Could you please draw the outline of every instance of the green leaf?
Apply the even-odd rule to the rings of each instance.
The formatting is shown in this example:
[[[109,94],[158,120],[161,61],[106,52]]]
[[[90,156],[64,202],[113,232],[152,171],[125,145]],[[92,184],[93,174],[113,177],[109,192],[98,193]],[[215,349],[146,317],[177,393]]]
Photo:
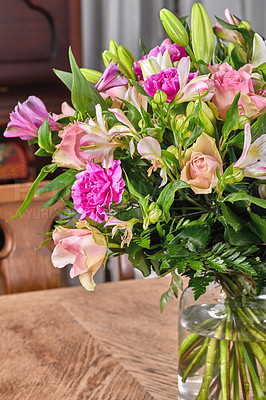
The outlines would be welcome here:
[[[71,185],[74,183],[76,174],[78,173],[78,171],[70,169],[63,173],[58,176],[53,180],[44,186],[43,186],[37,190],[36,195],[37,196],[41,194],[53,191]]]
[[[265,244],[266,240],[266,221],[264,220],[258,215],[250,211],[249,210],[249,214],[252,220],[252,224],[250,221],[248,224],[249,229],[261,238],[261,239]]]
[[[233,228],[231,228],[224,218],[225,217],[219,217],[220,222],[223,224],[225,230],[224,231],[224,239],[229,243],[234,246],[243,246],[257,244],[260,242],[259,237],[246,228],[244,228],[236,232]]]
[[[45,150],[41,148],[39,148],[34,154],[38,156],[43,156],[48,157],[46,156],[51,156],[51,153],[49,153]]]
[[[71,189],[70,187],[65,187],[59,191],[42,206],[42,210],[47,208],[53,205],[58,202],[61,198],[66,196],[70,193]],[[68,219],[69,221],[69,218]]]
[[[56,69],[53,69],[54,72],[58,77],[67,87],[71,92],[73,81],[73,77],[71,73],[65,71],[61,71]]]
[[[189,187],[189,185],[181,180],[177,180],[171,182],[164,188],[160,194],[158,199],[157,202],[158,205],[162,211],[163,212],[162,217],[166,222],[168,222],[170,218],[170,213],[169,211],[172,204],[174,200],[176,191],[185,188]]]
[[[264,199],[262,199],[249,195],[245,192],[235,192],[237,193],[232,193],[227,196],[222,200],[223,202],[227,201],[233,203],[237,201],[247,201],[256,205],[263,208],[266,208],[266,200]]]
[[[131,79],[129,80],[131,85],[132,85],[136,88],[139,93],[145,96],[150,98],[151,100],[152,98],[152,97],[148,95],[144,89],[137,81]]]
[[[162,313],[166,305],[169,301],[173,299],[173,294],[171,290],[171,288],[170,288],[165,292],[163,293],[160,299],[160,312]]]
[[[31,202],[39,184],[47,175],[48,173],[52,173],[56,170],[57,166],[57,164],[53,163],[54,164],[50,164],[43,167],[40,172],[36,179],[33,183],[24,201],[15,216],[8,220],[9,221],[16,219],[18,217],[27,209]]]
[[[71,92],[72,103],[76,110],[80,111],[81,113],[85,113],[91,102],[94,106],[97,104],[101,104],[102,110],[106,110],[107,106],[103,99],[97,90],[89,83],[81,72],[75,60],[72,52],[70,47],[69,54],[70,64],[73,76],[73,81],[72,85]]]
[[[206,289],[210,282],[211,283],[213,280],[213,278],[209,276],[198,276],[190,279],[189,283],[189,287],[193,287],[192,288],[194,292],[194,297],[196,301],[201,295],[203,295],[206,291]]]
[[[225,203],[222,203],[221,206],[222,212],[224,217],[226,221],[235,231],[239,231],[242,227],[243,229],[243,223],[242,219],[235,214],[230,208],[225,205]]]
[[[52,143],[52,138],[48,120],[49,120],[49,117],[47,117],[47,118],[40,127],[38,131],[38,144],[40,148],[44,150],[48,153],[53,154],[55,150],[55,149]]]
[[[149,52],[146,46],[140,38],[139,41],[140,46],[143,56],[148,54]]]
[[[189,137],[184,139],[183,143],[183,147],[184,151],[191,145],[192,145],[201,134],[203,132],[204,126],[204,125],[200,118],[196,117],[192,118],[191,118],[189,123],[188,130],[189,130],[193,133]]]
[[[227,110],[225,122],[222,129],[222,133],[225,139],[227,139],[231,131],[233,130],[237,123],[239,115],[238,103],[240,96],[241,92],[239,92],[235,97],[232,104],[231,105]]]
[[[188,244],[192,244],[196,249],[204,249],[211,235],[211,229],[210,224],[202,222],[197,221],[193,221],[185,226],[182,230],[177,236],[178,239],[184,239],[186,240]]]
[[[238,70],[240,68],[245,65],[245,63],[239,54],[239,49],[241,49],[241,47],[239,46],[235,46],[232,51],[231,54],[231,58],[234,65],[234,69]]]

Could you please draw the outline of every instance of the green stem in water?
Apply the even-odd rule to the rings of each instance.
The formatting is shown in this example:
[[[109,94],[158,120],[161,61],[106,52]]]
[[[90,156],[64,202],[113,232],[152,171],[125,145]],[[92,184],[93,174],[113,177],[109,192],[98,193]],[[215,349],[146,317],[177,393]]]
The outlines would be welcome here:
[[[192,361],[188,367],[185,371],[182,377],[182,381],[185,382],[186,379],[189,374],[189,373],[192,369],[198,362],[204,353],[205,353],[209,343],[210,339],[207,337],[204,341],[204,342],[202,346],[199,351],[198,351],[196,356],[194,357]]]
[[[250,376],[251,380],[253,384],[253,388],[255,389],[259,400],[265,400],[265,397],[260,384],[259,379],[256,373],[256,371],[250,358],[245,346],[244,347],[244,343],[240,342],[239,343],[239,348],[241,348],[242,353],[246,361]]]
[[[235,345],[234,343],[233,350],[234,367],[233,370],[233,381],[234,385],[233,390],[233,399],[238,400],[239,400],[239,384],[238,367],[238,361],[236,353]]]
[[[245,367],[245,363],[242,351],[240,345],[239,347],[239,343],[235,343],[235,348],[237,357],[239,373],[242,391],[244,400],[248,400],[249,392],[249,384],[247,378],[246,370]]]
[[[223,320],[218,327],[213,338],[211,338],[208,347],[206,359],[206,364],[203,377],[203,380],[200,392],[196,400],[208,400],[209,389],[211,380],[212,380],[215,357],[217,349],[217,345],[220,338],[221,338],[224,327],[224,325],[225,321]]]
[[[258,360],[265,374],[266,372],[266,357],[264,352],[259,343],[250,342],[249,344],[251,348],[253,353]]]

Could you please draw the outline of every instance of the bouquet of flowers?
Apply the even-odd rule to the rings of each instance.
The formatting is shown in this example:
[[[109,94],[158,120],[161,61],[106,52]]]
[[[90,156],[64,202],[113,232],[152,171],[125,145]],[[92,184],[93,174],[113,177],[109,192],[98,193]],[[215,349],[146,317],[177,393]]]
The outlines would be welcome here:
[[[190,22],[185,18],[178,18],[167,9],[160,10],[160,18],[168,36],[159,46],[150,50],[140,41],[143,57],[137,61],[129,50],[113,41],[102,55],[106,69],[102,72],[78,67],[70,48],[69,52],[71,72],[54,71],[71,92],[72,107],[64,102],[61,115],[49,114],[41,100],[33,96],[23,103],[17,105],[5,132],[5,137],[18,137],[38,146],[37,156],[51,156],[51,163],[43,167],[15,218],[25,211],[34,195],[52,191],[57,191],[43,207],[48,207],[60,200],[64,202],[63,218],[56,220],[55,230],[50,235],[56,244],[51,258],[54,266],[60,268],[72,263],[71,277],[79,276],[81,284],[88,290],[94,290],[93,275],[109,257],[127,253],[133,266],[141,271],[146,278],[154,270],[158,276],[172,275],[170,287],[161,297],[161,309],[182,290],[182,277],[188,277],[196,299],[203,295],[210,282],[219,282],[225,294],[225,307],[227,318],[208,320],[208,335],[190,334],[180,345],[180,375],[183,382],[203,368],[203,376],[197,399],[230,399],[231,388],[237,400],[241,391],[247,400],[250,384],[255,399],[265,399],[265,309],[249,307],[249,300],[261,294],[265,286],[265,252],[263,245],[266,240],[265,202],[266,194],[266,99],[265,95],[266,73],[266,44],[261,36],[253,31],[248,21],[242,21],[225,11],[226,20],[220,19],[213,28],[206,12],[200,3],[193,4]],[[38,188],[39,182],[59,168],[61,173],[44,186]],[[229,308],[229,297],[242,300],[246,307]],[[75,226],[69,224],[74,219]]]

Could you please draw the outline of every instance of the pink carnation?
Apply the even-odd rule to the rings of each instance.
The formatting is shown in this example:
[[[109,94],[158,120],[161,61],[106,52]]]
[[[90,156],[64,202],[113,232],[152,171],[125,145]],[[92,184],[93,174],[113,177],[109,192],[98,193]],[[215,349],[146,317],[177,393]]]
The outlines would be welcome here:
[[[161,71],[160,73],[148,76],[146,81],[143,84],[144,88],[148,95],[152,96],[153,98],[157,90],[161,90],[167,94],[167,103],[171,102],[175,97],[180,89],[179,78],[177,68],[171,67]],[[189,73],[187,83],[197,76],[197,73]]]
[[[141,68],[139,62],[144,60],[151,56],[157,57],[158,53],[164,54],[166,50],[169,50],[171,62],[174,63],[175,61],[179,61],[182,57],[186,57],[186,52],[185,48],[178,45],[176,43],[172,44],[171,43],[170,39],[166,39],[162,42],[161,46],[157,46],[151,50],[148,54],[142,57],[140,61],[134,62],[133,70],[137,77],[142,80],[143,76]]]
[[[109,211],[111,202],[120,203],[124,189],[125,184],[122,177],[122,171],[120,165],[120,161],[114,161],[109,169],[104,169],[100,166],[92,162],[87,163],[86,170],[81,172],[76,175],[77,180],[74,183],[72,187],[72,196],[75,208],[81,215],[81,220],[85,220],[87,216],[97,222],[107,221],[108,218],[105,207],[106,205]]]

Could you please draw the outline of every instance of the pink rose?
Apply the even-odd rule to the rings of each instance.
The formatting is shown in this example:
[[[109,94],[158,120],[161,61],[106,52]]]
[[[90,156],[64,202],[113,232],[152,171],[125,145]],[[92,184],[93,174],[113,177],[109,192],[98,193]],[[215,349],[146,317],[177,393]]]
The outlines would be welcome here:
[[[73,168],[79,170],[85,169],[86,165],[86,160],[84,154],[82,150],[80,150],[81,142],[82,137],[87,134],[79,125],[79,121],[75,121],[75,122],[68,125],[59,133],[59,137],[63,140],[56,146],[57,148],[53,156],[53,161],[56,162],[59,167],[68,168]]]
[[[62,268],[69,264],[73,264],[70,273],[71,279],[78,275],[83,286],[88,290],[93,290],[95,286],[93,279],[93,276],[101,266],[105,259],[107,251],[107,245],[104,237],[96,228],[90,227],[88,223],[84,221],[82,221],[77,224],[77,228],[86,228],[84,229],[68,229],[60,226],[56,228],[53,233],[53,237],[55,248],[52,254],[52,262],[55,267]]]
[[[228,63],[223,63],[218,70],[216,67],[208,66],[212,73],[211,80],[212,84],[215,89],[215,92],[211,100],[217,108],[219,113],[219,117],[222,119],[226,119],[226,113],[233,101],[238,92],[241,91],[241,93],[246,95],[250,92],[254,92],[254,91],[251,79],[252,66],[248,63],[237,71],[232,68]]]
[[[117,204],[120,203],[124,189],[125,184],[122,177],[122,171],[120,165],[120,161],[113,161],[112,165],[109,169],[104,169],[100,166],[92,162],[87,163],[86,170],[76,175],[77,180],[74,183],[72,187],[72,196],[75,208],[81,215],[81,221],[88,217],[100,223],[104,220],[107,221],[108,217],[105,209],[106,205],[109,211],[110,209],[110,205],[113,201]]]
[[[181,172],[180,179],[189,184],[194,193],[199,194],[206,194],[211,193],[212,189],[217,185],[218,181],[216,171],[217,165],[219,168],[222,175],[222,161],[214,140],[213,138],[204,133],[202,133],[193,146],[188,150],[186,152],[184,161],[185,165]]]

